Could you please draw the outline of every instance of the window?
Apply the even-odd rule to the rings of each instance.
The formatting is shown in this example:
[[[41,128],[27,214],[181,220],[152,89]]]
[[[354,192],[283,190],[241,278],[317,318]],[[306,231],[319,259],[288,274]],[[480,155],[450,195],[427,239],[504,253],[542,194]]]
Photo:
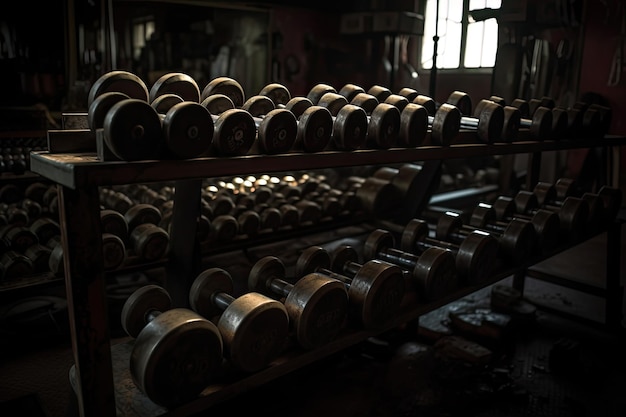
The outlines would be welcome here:
[[[495,17],[498,10],[501,6],[501,0],[427,0],[425,14],[425,24],[422,47],[421,60],[421,66],[425,69],[431,69],[433,65],[434,37],[438,35],[436,63],[438,69],[477,68],[489,68],[495,65],[498,40],[498,24]],[[435,34],[435,24],[438,19],[437,34]],[[473,15],[471,12],[481,10]],[[437,4],[439,4],[439,9],[437,14]]]

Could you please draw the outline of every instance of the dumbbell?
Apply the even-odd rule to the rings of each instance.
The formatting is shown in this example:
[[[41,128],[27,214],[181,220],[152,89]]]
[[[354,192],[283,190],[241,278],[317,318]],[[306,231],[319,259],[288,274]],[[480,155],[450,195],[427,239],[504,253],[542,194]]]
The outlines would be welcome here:
[[[418,292],[420,299],[427,301],[440,299],[458,289],[459,285],[454,256],[452,252],[443,248],[433,247],[426,249],[418,255],[395,248],[395,237],[389,232],[382,229],[376,229],[368,234],[363,247],[363,255],[365,259],[378,259],[404,268],[411,273],[412,281]],[[355,266],[354,262],[344,258],[350,254],[344,249],[339,249],[334,254],[335,265],[344,264],[343,269]]]
[[[537,195],[533,192],[523,190],[519,190],[514,197],[516,212],[529,215],[534,215],[540,209],[545,209],[556,213],[559,217],[560,239],[566,241],[574,241],[579,239],[586,234],[587,226],[586,222],[589,216],[589,204],[585,201],[576,197],[567,197],[559,205],[549,204],[542,205],[538,203]]]
[[[342,95],[338,93],[329,92],[321,96],[317,104],[328,109],[333,115],[337,115],[342,108],[347,105],[357,105],[365,110],[367,117],[367,131],[364,144],[366,147],[376,149],[386,149],[397,146],[397,140],[400,127],[400,111],[394,106],[384,103],[378,103],[373,109],[369,109],[360,104],[358,97],[362,96],[366,93],[361,93],[350,102]]]
[[[333,126],[333,119],[328,109],[313,104],[308,98],[301,96],[291,98],[288,102],[284,104],[284,108],[293,113],[297,120],[298,127],[295,140],[292,149],[311,153],[319,152],[326,149],[332,138]]]
[[[241,108],[247,111],[253,116],[257,129],[257,141],[258,149],[262,153],[271,155],[285,153],[291,150],[295,141],[298,129],[298,123],[294,114],[289,110],[282,108],[276,108],[275,105],[269,97],[261,95],[256,95],[247,99],[244,103]]]
[[[556,107],[553,102],[547,99],[543,100],[534,100],[531,113],[531,107],[527,101],[520,99],[514,100],[511,105],[507,105],[504,99],[498,96],[491,96],[488,100],[493,101],[503,106],[507,113],[513,115],[516,109],[518,113],[514,116],[518,121],[518,127],[526,129],[532,138],[541,141],[549,139],[556,140],[563,139],[570,129],[569,124],[569,110],[561,107]]]
[[[218,327],[209,320],[188,308],[173,308],[169,294],[160,286],[151,284],[142,287],[133,292],[124,303],[121,313],[121,324],[125,332],[134,339],[129,366],[132,379],[139,389],[152,401],[167,408],[172,408],[196,398],[215,378],[216,372],[221,368],[223,360],[223,341]]]
[[[7,250],[12,250],[22,254],[29,247],[37,243],[39,243],[37,235],[27,226],[23,226],[12,224],[8,224],[0,228],[0,240],[2,241],[1,245]]]
[[[493,221],[509,222],[516,218],[520,218],[530,222],[535,230],[536,243],[535,248],[537,252],[544,255],[552,253],[559,244],[560,228],[560,223],[558,214],[550,210],[540,209],[535,210],[533,214],[523,214],[517,212],[514,198],[507,196],[498,196],[492,205],[481,203],[479,204],[490,211],[489,216],[493,215]]]
[[[246,372],[255,372],[264,368],[284,350],[289,331],[289,319],[286,308],[282,303],[257,292],[249,292],[235,298],[233,294],[234,290],[232,277],[227,271],[221,268],[214,267],[204,270],[195,278],[189,293],[189,301],[191,308],[202,316],[210,320],[219,315],[217,323],[224,345],[224,354],[237,369]]]
[[[398,313],[405,293],[405,281],[403,272],[399,267],[377,260],[372,260],[365,263],[350,277],[336,272],[331,269],[331,256],[322,246],[310,246],[301,253],[296,262],[296,277],[305,276],[310,273],[318,273],[341,282],[347,287],[349,302],[349,316],[355,323],[369,329],[381,327]],[[358,260],[355,252],[355,262]]]
[[[345,151],[352,151],[363,147],[366,141],[368,126],[368,117],[366,111],[361,107],[352,104],[348,104],[338,108],[328,109],[331,113],[333,120],[333,132],[330,144],[332,148]],[[306,97],[315,105],[318,105],[322,96],[327,93],[337,93],[336,89],[328,84],[318,83],[309,91]],[[336,109],[337,113],[333,113]]]
[[[396,107],[400,112],[400,125],[396,140],[397,146],[410,148],[419,146],[424,142],[428,129],[428,109],[419,104],[406,102],[400,102],[391,99],[382,101],[385,104],[390,104]],[[339,90],[339,94],[344,96],[349,102],[365,109],[367,114],[371,114],[381,102],[375,96],[366,92],[363,88],[354,84],[348,83]]]
[[[481,283],[490,278],[495,266],[496,258],[498,254],[499,246],[497,239],[491,235],[477,230],[469,233],[458,244],[430,237],[431,224],[421,219],[411,219],[400,231],[400,249],[406,252],[419,254],[432,247],[446,249],[454,254],[456,269],[460,285],[473,285]]]
[[[14,281],[31,276],[35,273],[35,267],[31,259],[24,254],[13,250],[6,250],[0,256],[0,282],[7,282]]]
[[[525,261],[534,251],[534,247],[538,240],[536,232],[537,225],[533,224],[532,220],[519,217],[513,217],[509,220],[505,221],[498,220],[495,211],[491,205],[479,203],[473,210],[469,222],[469,226],[495,233],[499,236],[500,247],[509,259],[511,261],[516,264]]]
[[[566,233],[571,239],[576,240],[584,237],[586,231],[590,213],[589,202],[573,195],[573,180],[562,178],[557,180],[554,184],[540,180],[535,186],[532,193],[536,196],[539,207],[558,212],[562,231]],[[516,194],[516,203],[519,211],[528,206],[524,201],[524,193],[518,198]]]
[[[318,273],[313,273],[300,277],[293,285],[285,280],[286,269],[283,263],[279,258],[272,256],[265,256],[257,261],[250,270],[248,281],[249,290],[259,292],[268,296],[274,295],[283,298],[296,339],[300,346],[305,349],[315,349],[333,340],[345,326],[345,322],[348,314],[348,293],[345,287],[341,282]]]

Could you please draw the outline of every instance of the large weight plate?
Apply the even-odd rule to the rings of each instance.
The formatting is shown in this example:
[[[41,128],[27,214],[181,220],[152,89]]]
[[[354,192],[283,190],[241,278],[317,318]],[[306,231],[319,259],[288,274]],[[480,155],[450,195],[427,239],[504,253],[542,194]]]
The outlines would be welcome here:
[[[219,156],[239,156],[246,155],[253,145],[255,140],[257,131],[255,122],[253,118],[247,111],[233,108],[225,111],[214,121],[214,127],[213,148]]]
[[[105,118],[103,126],[105,141],[110,150],[120,159],[130,161],[137,160],[156,159],[160,156],[163,144],[161,123],[158,113],[145,101],[134,99],[127,99],[119,102],[112,106]]]
[[[341,109],[334,120],[332,140],[338,150],[351,151],[361,148],[364,143],[366,138],[368,121],[366,112],[361,108],[352,104],[348,104]]]
[[[388,149],[397,145],[398,133],[400,129],[400,112],[397,107],[386,103],[380,103],[373,111],[368,124],[367,139],[371,146],[381,149]]]
[[[175,94],[181,97],[185,101],[200,103],[200,90],[195,80],[190,75],[179,72],[174,72],[165,74],[158,78],[151,88],[149,94],[149,101],[152,103],[155,99],[164,94]]]
[[[442,248],[430,247],[421,254],[413,272],[413,278],[419,293],[419,297],[426,301],[433,301],[450,294],[458,288],[458,280],[454,254],[450,251]]]
[[[149,95],[147,87],[142,79],[136,75],[127,71],[117,70],[105,73],[96,80],[90,89],[88,96],[88,100],[87,107],[91,106],[92,102],[100,95],[107,92],[118,92],[126,94],[131,98],[141,100],[147,102]]]
[[[312,153],[324,151],[331,140],[333,128],[333,121],[332,116],[326,108],[319,106],[311,106],[304,111],[300,117],[298,123],[298,130],[296,140],[297,144],[306,152]]]
[[[466,93],[458,90],[451,93],[446,101],[446,103],[450,104],[458,108],[462,115],[467,116],[472,115],[472,104],[471,97]]]
[[[504,112],[503,107],[493,102],[487,101],[484,106],[479,117],[477,132],[479,138],[486,143],[491,143],[500,140],[504,125]]]
[[[431,139],[435,145],[449,146],[451,142],[459,133],[461,121],[461,113],[459,109],[452,105],[444,103],[437,110],[434,114],[431,126]]]
[[[428,129],[428,112],[424,106],[417,104],[409,103],[401,113],[400,126],[400,130],[398,136],[398,146],[410,148],[420,146],[425,140]]]
[[[264,153],[271,155],[285,153],[292,149],[297,136],[297,121],[294,115],[290,111],[283,109],[275,109],[266,114],[263,118],[260,123],[257,130],[259,143]]]
[[[499,245],[498,240],[490,234],[476,230],[468,234],[459,245],[456,257],[456,270],[463,281],[471,285],[482,283],[492,275],[498,257]]]
[[[88,125],[91,130],[94,131],[103,127],[106,115],[113,105],[123,100],[131,98],[126,94],[119,92],[111,91],[113,92],[107,92],[100,94],[97,98],[93,100],[88,109]]]

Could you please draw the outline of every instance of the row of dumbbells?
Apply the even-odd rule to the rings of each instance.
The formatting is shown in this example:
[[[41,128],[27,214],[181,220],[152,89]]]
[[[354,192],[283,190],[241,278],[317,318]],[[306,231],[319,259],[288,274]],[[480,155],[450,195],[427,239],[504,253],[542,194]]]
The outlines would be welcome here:
[[[88,122],[92,131],[102,129],[103,139],[113,156],[126,160],[160,158],[181,159],[209,156],[237,156],[251,153],[276,154],[293,151],[316,152],[327,150],[385,149],[393,147],[414,147],[423,144],[430,129],[433,145],[449,145],[462,129],[475,131],[479,142],[513,141],[520,127],[528,128],[532,135],[541,140],[554,131],[552,109],[542,106],[536,108],[531,119],[520,117],[527,107],[519,100],[514,101],[517,106],[507,106],[495,97],[481,101],[471,116],[472,102],[466,93],[454,91],[444,104],[438,105],[430,98],[406,87],[396,94],[378,84],[366,91],[360,86],[347,84],[338,90],[328,84],[316,84],[306,96],[293,97],[285,86],[275,83],[268,84],[257,94],[247,98],[241,84],[229,77],[216,77],[201,90],[192,78],[183,73],[168,73],[159,78],[149,91],[144,82],[134,74],[123,71],[111,71],[95,82],[89,94]],[[597,108],[572,108],[567,114],[600,113]]]
[[[0,142],[0,173],[12,173],[18,175],[25,174],[23,173],[30,168],[30,152],[46,150],[47,146],[45,137],[37,138],[26,137],[24,138],[3,138]]]

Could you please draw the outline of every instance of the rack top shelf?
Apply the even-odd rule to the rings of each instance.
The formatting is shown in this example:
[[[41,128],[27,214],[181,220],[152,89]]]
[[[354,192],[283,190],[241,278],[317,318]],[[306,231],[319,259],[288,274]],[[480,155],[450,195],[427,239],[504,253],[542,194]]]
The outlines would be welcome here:
[[[479,156],[513,154],[599,147],[612,147],[626,145],[626,136],[607,136],[601,139],[587,139],[548,141],[522,141],[510,143],[481,144],[461,143],[446,147],[438,146],[426,146],[414,148],[395,148],[382,150],[368,149],[352,151],[327,151],[316,153],[291,153],[276,155],[249,155],[238,157],[208,157],[183,160],[101,161],[95,153],[51,153],[44,151],[32,152],[30,156],[30,170],[59,184],[72,189],[88,186],[115,185],[217,177],[222,176],[316,169],[363,165],[388,164],[416,161],[465,158]]]

